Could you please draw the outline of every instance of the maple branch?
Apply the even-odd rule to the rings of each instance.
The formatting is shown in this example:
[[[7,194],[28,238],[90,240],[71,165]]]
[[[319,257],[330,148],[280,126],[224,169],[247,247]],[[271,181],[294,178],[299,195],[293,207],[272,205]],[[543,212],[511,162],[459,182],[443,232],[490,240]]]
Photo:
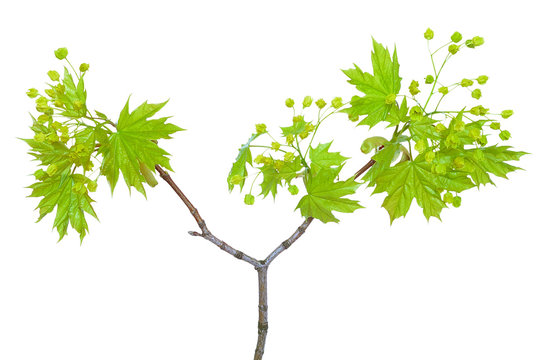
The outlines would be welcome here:
[[[238,259],[242,260],[252,265],[256,268],[262,267],[262,263],[250,256],[234,248],[211,233],[208,228],[204,220],[201,216],[196,208],[179,188],[167,172],[158,165],[154,167],[159,173],[161,177],[174,191],[180,198],[186,206],[197,223],[201,230],[201,233],[190,231],[189,234],[193,236],[198,236],[202,237],[216,245],[222,250],[230,254]]]

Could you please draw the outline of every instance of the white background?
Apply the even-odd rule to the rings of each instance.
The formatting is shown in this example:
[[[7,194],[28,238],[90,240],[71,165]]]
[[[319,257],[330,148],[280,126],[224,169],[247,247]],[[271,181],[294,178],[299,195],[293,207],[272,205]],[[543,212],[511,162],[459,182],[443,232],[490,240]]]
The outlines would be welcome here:
[[[252,267],[223,253],[203,239],[190,237],[186,231],[198,229],[186,210],[165,183],[149,191],[147,201],[137,192],[131,198],[121,180],[113,199],[105,181],[99,184],[95,207],[101,222],[90,221],[91,232],[81,247],[74,232],[57,245],[51,217],[35,225],[37,200],[25,198],[34,168],[25,144],[15,137],[28,137],[33,102],[24,95],[29,87],[43,88],[47,71],[62,66],[53,56],[53,49],[66,45],[73,63],[88,62],[91,67],[86,77],[89,105],[115,118],[131,93],[133,107],[147,99],[153,102],[171,99],[162,114],[173,115],[173,122],[189,130],[162,144],[173,154],[174,178],[199,209],[216,235],[255,257],[262,258],[295,230],[302,220],[293,210],[298,200],[282,192],[276,199],[258,200],[253,208],[242,205],[243,194],[227,192],[225,179],[240,144],[246,141],[256,122],[265,122],[272,128],[290,123],[290,112],[282,105],[285,98],[351,96],[356,92],[340,71],[355,62],[368,70],[372,36],[390,47],[397,45],[404,90],[412,79],[421,80],[431,70],[422,33],[428,26],[436,30],[434,44],[442,43],[456,30],[467,36],[481,35],[487,40],[483,47],[456,55],[444,75],[450,82],[487,73],[482,102],[494,110],[513,108],[516,115],[502,123],[513,135],[508,144],[532,153],[521,160],[523,170],[482,189],[465,192],[462,208],[443,210],[442,221],[426,221],[415,204],[407,217],[390,226],[387,213],[380,206],[383,196],[370,197],[371,191],[362,189],[356,196],[366,208],[342,217],[340,225],[314,223],[302,239],[273,263],[269,273],[270,328],[265,359],[366,359],[371,360],[430,359],[544,359],[544,237],[542,233],[543,120],[542,115],[542,22],[534,1],[428,1],[388,1],[379,2],[347,1],[323,2],[193,1],[189,2],[143,1],[10,1],[0,5],[1,198],[0,257],[0,360],[69,359],[252,359],[257,329],[257,277]],[[321,143],[335,139],[333,148],[352,158],[342,174],[349,175],[369,159],[357,150],[368,131],[339,116],[323,125]],[[460,92],[451,104],[472,104],[468,93]]]

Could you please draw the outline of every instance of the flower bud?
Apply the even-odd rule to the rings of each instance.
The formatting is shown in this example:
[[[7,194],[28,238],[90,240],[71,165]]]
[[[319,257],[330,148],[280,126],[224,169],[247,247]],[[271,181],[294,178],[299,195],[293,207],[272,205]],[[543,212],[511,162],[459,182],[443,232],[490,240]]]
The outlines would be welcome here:
[[[410,119],[414,121],[419,121],[423,119],[423,112],[422,110],[419,106],[415,106],[411,108],[410,111],[409,116],[410,114]]]
[[[278,151],[280,149],[281,145],[277,142],[272,142],[271,147],[274,151]]]
[[[453,203],[453,198],[454,200],[453,194],[450,192],[446,192],[443,196],[443,201],[446,203]]]
[[[38,133],[34,135],[34,140],[38,142],[42,142],[45,141],[45,134],[42,133]]]
[[[385,104],[390,105],[395,103],[396,98],[396,94],[390,94],[385,97]]]
[[[57,59],[61,60],[66,58],[68,54],[68,52],[67,48],[63,47],[64,48],[60,48],[54,51],[54,53]]]
[[[432,167],[432,171],[437,174],[440,175],[442,175],[446,174],[447,170],[447,168],[445,164],[439,163]]]
[[[434,36],[434,31],[429,28],[425,31],[424,36],[424,38],[428,40],[432,40]]]
[[[322,99],[320,99],[315,102],[316,106],[320,109],[324,108],[326,106],[326,102]]]
[[[260,164],[264,164],[266,160],[265,160],[266,158],[261,154],[257,156],[254,160],[255,163]],[[237,176],[236,174],[235,176]]]
[[[89,64],[85,63],[81,63],[79,68],[80,72],[86,72],[89,68]]]
[[[477,99],[477,100],[481,98],[482,94],[480,89],[476,89],[472,91],[471,96],[476,99]]]
[[[51,116],[43,114],[39,116],[38,117],[37,119],[38,123],[42,124],[42,125],[51,120],[52,120]]]
[[[480,46],[484,44],[484,40],[483,38],[479,36],[476,36],[472,38],[472,43],[475,47]]]
[[[335,109],[336,109],[340,108],[343,104],[342,99],[341,97],[336,97],[332,99],[331,104]]]
[[[451,40],[456,43],[460,42],[462,39],[462,35],[458,32],[457,31],[453,33],[451,37]]]
[[[262,124],[262,123],[260,124],[256,124],[255,126],[257,134],[261,134],[266,133],[267,129],[266,124]]]
[[[241,175],[235,174],[237,175],[234,175],[230,178],[229,183],[232,185],[236,185],[241,184],[244,179]]]
[[[290,195],[297,195],[299,191],[298,187],[295,185],[291,185],[288,187],[288,191],[292,194]]]
[[[513,110],[505,110],[501,112],[501,117],[504,119],[506,119],[513,115]]]
[[[425,158],[426,162],[430,163],[434,160],[436,156],[435,152],[431,151],[429,151],[425,153]]]
[[[459,50],[459,46],[455,44],[451,44],[448,48],[448,51],[453,55],[455,55]]]
[[[291,108],[293,107],[295,103],[293,99],[291,98],[289,98],[285,100],[285,103],[286,107]]]
[[[58,171],[58,166],[55,164],[50,164],[46,170],[47,175],[52,176]]]
[[[504,141],[509,140],[511,136],[510,132],[508,130],[504,130],[499,133],[499,135],[500,139]]]
[[[486,83],[488,80],[488,76],[484,75],[480,75],[476,80],[477,80],[478,84],[482,85],[486,84]]]
[[[470,129],[468,134],[470,138],[474,139],[475,140],[479,139],[481,136],[481,130],[474,128],[472,129]]]
[[[427,146],[427,144],[425,140],[421,139],[417,141],[414,147],[414,149],[420,153],[423,153],[425,150]]]
[[[83,102],[79,101],[81,100],[76,100],[75,102],[74,100],[73,106],[76,111],[82,110],[84,106]]]
[[[26,93],[28,97],[33,98],[37,97],[38,95],[39,94],[37,89],[33,88],[29,89]]]
[[[255,200],[254,196],[250,194],[246,194],[244,198],[244,203],[247,205],[253,205],[255,201]]]
[[[312,97],[308,96],[306,96],[303,100],[303,108],[305,108],[310,107],[313,101]]]
[[[452,205],[456,208],[460,207],[461,203],[461,198],[460,196],[456,196],[453,198]]]
[[[309,136],[309,132],[305,130],[303,131],[299,134],[300,139],[304,139],[308,137]]]
[[[495,130],[499,130],[500,128],[500,123],[498,122],[493,122],[489,125],[491,129]]]
[[[441,123],[437,123],[439,124],[435,125],[436,130],[439,132],[441,132],[447,130],[447,128]]]
[[[465,128],[465,124],[462,120],[458,119],[460,120],[455,120],[455,121],[453,125],[453,129],[456,131],[463,131]]]
[[[479,136],[481,137],[477,139],[478,144],[482,146],[483,146],[487,145],[488,141],[488,140],[486,135],[481,135],[483,136]]]
[[[294,116],[292,120],[294,124],[295,123],[304,121],[304,117],[301,115],[296,115],[298,116]]]
[[[55,131],[46,136],[46,140],[51,143],[54,143],[59,141],[59,138]]]
[[[474,84],[473,80],[468,79],[464,78],[466,79],[462,79],[462,81],[460,83],[461,86],[464,87],[472,86]]]
[[[413,80],[412,81],[409,86],[409,92],[414,96],[416,95],[421,91],[417,88],[419,87],[419,83],[417,81]]]
[[[33,175],[37,180],[41,180],[47,177],[48,176],[46,172],[42,169],[38,169]]]
[[[348,119],[353,122],[355,122],[359,120],[359,115],[357,114],[348,114]]]
[[[284,161],[287,162],[292,162],[295,158],[295,157],[294,153],[290,152],[288,152],[284,154]]]
[[[46,89],[44,90],[47,95],[52,98],[55,98],[56,94],[56,92],[52,89]]]
[[[446,147],[450,148],[454,148],[458,146],[459,144],[459,139],[457,135],[455,134],[449,134],[446,138],[445,143]]]
[[[292,135],[288,135],[286,138],[286,143],[289,145],[293,144],[294,140],[294,136]]]
[[[427,75],[425,79],[425,84],[432,84],[434,81],[434,77],[431,75]]]
[[[445,96],[447,93],[448,95],[449,90],[448,87],[444,86],[442,88],[441,86],[438,90],[438,92]]]
[[[58,72],[54,70],[49,70],[47,74],[52,81],[58,81],[60,78],[60,76]]]
[[[453,164],[456,169],[460,169],[464,167],[465,165],[464,159],[460,157],[456,157],[453,162]]]

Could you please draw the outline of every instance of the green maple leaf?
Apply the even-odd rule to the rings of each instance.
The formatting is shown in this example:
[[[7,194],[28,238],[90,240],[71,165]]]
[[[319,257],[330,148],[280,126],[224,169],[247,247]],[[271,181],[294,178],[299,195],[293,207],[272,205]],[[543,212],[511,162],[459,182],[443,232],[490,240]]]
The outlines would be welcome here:
[[[309,124],[308,122],[302,121],[297,121],[292,125],[288,127],[281,127],[282,133],[284,137],[286,137],[290,135],[295,136],[296,136],[302,133],[305,129],[307,124]]]
[[[505,161],[517,161],[524,155],[529,154],[522,151],[512,151],[510,146],[490,146],[476,149],[472,149],[464,150],[465,159],[468,163],[468,167],[467,171],[474,182],[477,186],[488,184],[486,183],[494,184],[489,175],[489,173],[499,177],[506,178],[508,173],[517,170],[522,169],[520,168],[509,164]]]
[[[371,57],[373,69],[373,75],[367,72],[363,72],[356,64],[354,69],[342,70],[350,78],[349,83],[355,85],[357,89],[366,95],[363,97],[355,96],[350,100],[351,107],[342,111],[352,116],[367,115],[358,125],[367,125],[371,127],[382,121],[386,121],[395,101],[394,98],[400,91],[401,78],[399,76],[399,65],[395,48],[392,58],[387,48],[373,40],[373,51]],[[398,118],[394,117],[389,120],[392,124],[397,123]]]
[[[354,193],[361,184],[356,182],[351,178],[345,181],[335,181],[341,167],[336,169],[326,168],[321,168],[315,171],[315,175],[307,177],[306,184],[307,195],[303,196],[299,202],[296,208],[301,210],[301,214],[305,217],[312,217],[320,220],[324,223],[331,222],[340,222],[331,212],[334,211],[350,213],[362,207],[357,201],[344,197]]]
[[[66,67],[64,69],[64,75],[63,84],[65,89],[63,94],[59,95],[58,97],[64,104],[65,110],[60,114],[68,117],[79,118],[85,115],[87,110],[86,105],[87,92],[86,92],[84,84],[83,76],[79,77],[77,87],[72,76]]]
[[[88,231],[88,226],[85,217],[85,212],[98,219],[91,204],[93,201],[86,192],[81,193],[74,191],[74,184],[89,180],[82,175],[78,174],[71,174],[70,169],[65,169],[61,174],[52,177],[48,177],[42,181],[33,184],[28,187],[33,190],[29,197],[43,197],[38,205],[40,215],[38,221],[51,212],[56,208],[56,214],[53,227],[56,228],[60,236],[59,242],[66,234],[69,223],[80,235],[81,242]]]
[[[428,117],[424,117],[423,119],[416,121],[412,121],[410,124],[409,129],[411,136],[414,141],[423,140],[440,140],[441,138],[440,134],[436,129],[434,125],[437,121],[433,120],[434,119]]]
[[[143,184],[146,180],[140,169],[141,163],[154,171],[155,166],[160,165],[172,171],[169,161],[168,153],[157,145],[155,141],[159,139],[170,139],[170,135],[182,129],[175,125],[166,122],[168,117],[150,120],[149,118],[159,111],[167,102],[156,104],[149,104],[145,102],[136,108],[133,112],[129,113],[129,100],[121,112],[116,129],[109,137],[107,142],[99,148],[104,157],[101,169],[101,173],[106,176],[113,192],[119,177],[120,170],[130,191],[132,186],[145,195]]]
[[[400,150],[400,144],[396,143],[387,142],[382,149],[378,151],[372,158],[375,162],[373,166],[366,172],[362,179],[363,181],[368,182],[368,186],[374,186],[376,178],[381,175],[384,171],[390,167],[392,163],[398,155]]]
[[[335,166],[341,166],[348,158],[343,156],[338,152],[329,152],[330,147],[333,141],[323,144],[320,143],[316,148],[310,148],[309,155],[311,162],[312,167],[315,171],[321,168],[329,168]]]
[[[375,193],[388,192],[382,206],[389,212],[391,224],[395,219],[406,215],[414,198],[422,209],[425,216],[428,220],[432,216],[436,217],[440,220],[440,212],[446,205],[442,200],[436,184],[438,183],[437,175],[431,172],[431,165],[425,162],[423,157],[419,157],[412,161],[406,161],[398,164],[386,170],[375,180],[376,184]]]
[[[253,134],[245,144],[241,145],[237,156],[232,166],[227,178],[228,187],[229,191],[233,191],[234,185],[231,181],[233,177],[237,175],[241,177],[242,179],[240,183],[240,189],[241,191],[245,183],[245,180],[248,174],[246,164],[252,165],[252,157],[251,152],[250,145],[260,134]]]

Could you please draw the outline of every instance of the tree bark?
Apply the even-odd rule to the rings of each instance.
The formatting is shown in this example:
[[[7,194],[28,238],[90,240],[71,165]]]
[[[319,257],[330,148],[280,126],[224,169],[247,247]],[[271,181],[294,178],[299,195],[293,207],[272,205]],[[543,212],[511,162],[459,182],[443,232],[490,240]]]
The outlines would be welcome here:
[[[258,277],[259,303],[258,308],[259,312],[258,329],[258,336],[257,345],[255,351],[254,360],[262,360],[264,352],[265,345],[268,329],[268,312],[267,289],[267,276],[268,266],[264,266],[257,269]]]

